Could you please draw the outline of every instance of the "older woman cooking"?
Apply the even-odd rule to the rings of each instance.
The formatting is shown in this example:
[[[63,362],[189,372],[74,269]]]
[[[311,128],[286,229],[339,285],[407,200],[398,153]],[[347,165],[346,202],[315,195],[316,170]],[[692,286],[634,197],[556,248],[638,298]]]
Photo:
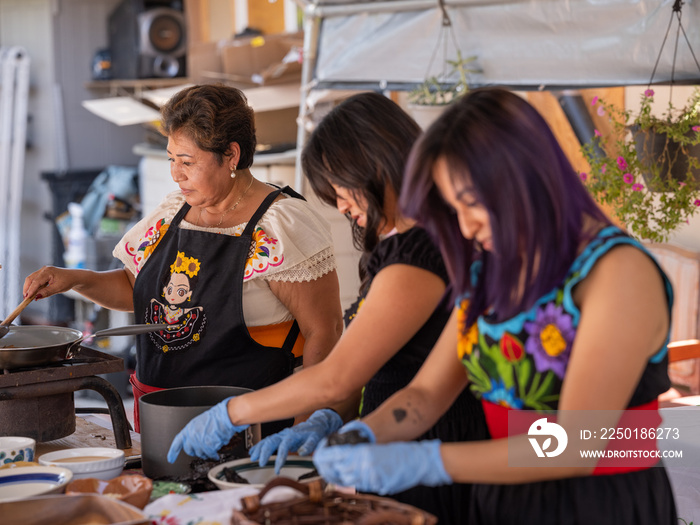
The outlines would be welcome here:
[[[254,115],[241,91],[222,85],[189,86],[172,97],[162,108],[162,133],[168,137],[167,151],[172,177],[180,189],[167,195],[158,207],[126,233],[113,252],[125,265],[124,269],[102,272],[46,266],[28,276],[23,287],[27,297],[42,284],[48,284],[37,297],[43,298],[72,289],[100,305],[114,310],[133,311],[137,322],[170,324],[168,329],[138,337],[136,369],[130,380],[134,386],[136,425],[138,431],[138,397],[144,393],[164,388],[204,385],[228,385],[258,389],[274,383],[291,374],[295,356],[303,355],[304,367],[324,359],[343,331],[337,272],[328,223],[290,188],[277,189],[254,178],[250,170],[256,145]]]

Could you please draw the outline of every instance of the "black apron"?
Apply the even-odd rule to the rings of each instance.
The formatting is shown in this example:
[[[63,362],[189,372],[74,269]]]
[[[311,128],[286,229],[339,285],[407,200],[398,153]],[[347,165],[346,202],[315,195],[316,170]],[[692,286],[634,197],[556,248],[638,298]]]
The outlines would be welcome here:
[[[244,322],[243,309],[243,287],[245,267],[249,256],[257,223],[281,191],[295,198],[304,198],[286,186],[269,194],[253,215],[240,237],[178,228],[190,208],[187,203],[179,210],[156,249],[147,260],[134,283],[134,311],[137,322],[152,323],[168,322],[172,327],[161,331],[137,336],[136,378],[147,386],[162,388],[210,385],[223,385],[259,389],[280,381],[291,374],[295,363],[292,349],[299,332],[298,323],[294,322],[282,348],[263,346],[252,339]],[[291,424],[293,419],[262,426],[263,435],[277,431]]]

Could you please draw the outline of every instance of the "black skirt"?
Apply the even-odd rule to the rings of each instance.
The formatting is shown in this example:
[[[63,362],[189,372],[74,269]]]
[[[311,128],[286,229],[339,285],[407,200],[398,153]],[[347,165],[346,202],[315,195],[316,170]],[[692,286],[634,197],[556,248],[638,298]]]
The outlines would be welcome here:
[[[665,469],[661,467],[654,467],[642,471],[613,475],[592,476],[514,485],[473,485],[469,519],[462,523],[470,525],[511,525],[516,524],[551,525],[679,525],[672,490]]]

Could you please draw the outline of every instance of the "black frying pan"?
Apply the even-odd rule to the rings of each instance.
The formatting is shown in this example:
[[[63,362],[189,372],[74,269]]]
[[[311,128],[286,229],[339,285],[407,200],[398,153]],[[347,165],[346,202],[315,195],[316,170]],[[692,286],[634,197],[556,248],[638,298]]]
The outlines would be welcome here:
[[[27,326],[10,326],[10,330],[0,341],[0,369],[10,369],[45,365],[72,357],[70,351],[76,349],[81,341],[86,338],[81,331],[72,328],[36,325]],[[139,324],[119,327],[97,331],[89,337],[97,337],[127,335],[134,335],[156,331],[167,327],[167,324]]]

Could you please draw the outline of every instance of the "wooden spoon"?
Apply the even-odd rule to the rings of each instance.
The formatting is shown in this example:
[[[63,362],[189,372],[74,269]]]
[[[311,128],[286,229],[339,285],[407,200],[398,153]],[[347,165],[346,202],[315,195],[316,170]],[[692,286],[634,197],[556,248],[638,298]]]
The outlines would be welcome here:
[[[13,312],[6,318],[0,323],[0,338],[4,337],[9,331],[9,326],[22,311],[33,301],[40,290],[45,287],[49,283],[45,283],[38,288],[32,295],[25,298]]]

